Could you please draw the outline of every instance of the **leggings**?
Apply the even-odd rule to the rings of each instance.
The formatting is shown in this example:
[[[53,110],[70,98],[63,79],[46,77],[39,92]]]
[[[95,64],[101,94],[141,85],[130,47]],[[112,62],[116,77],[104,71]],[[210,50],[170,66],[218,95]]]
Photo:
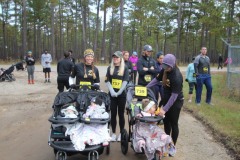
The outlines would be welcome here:
[[[136,84],[137,71],[138,70],[133,70],[133,76],[132,74],[133,83]]]
[[[179,133],[179,131],[178,122],[181,109],[182,105],[183,107],[183,103],[184,101],[182,100],[176,100],[171,108],[166,112],[165,117],[163,120],[164,122],[164,129],[166,134],[171,135],[172,139],[174,144],[176,144]]]
[[[31,66],[27,66],[28,78],[29,81],[30,79],[34,80],[34,74],[35,66],[33,65],[29,65]]]
[[[121,132],[124,128],[125,125],[124,110],[125,112],[126,97],[110,97],[111,101],[111,107],[110,105],[111,111],[111,122],[112,132],[115,133],[116,133],[117,116],[117,112],[118,114],[119,120],[120,132],[121,134]]]
[[[189,94],[193,94],[194,87],[195,87],[195,91],[197,87],[197,83],[195,82],[189,82]]]

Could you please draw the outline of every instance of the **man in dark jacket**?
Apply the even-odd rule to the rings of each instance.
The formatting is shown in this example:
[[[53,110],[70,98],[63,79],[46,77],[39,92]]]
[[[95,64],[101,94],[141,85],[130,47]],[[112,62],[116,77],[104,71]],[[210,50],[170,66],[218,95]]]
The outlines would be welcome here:
[[[69,88],[69,77],[74,68],[74,63],[71,61],[69,52],[64,52],[64,59],[62,59],[58,62],[57,67],[57,71],[58,75],[57,79],[58,87],[59,92],[63,92],[64,90],[64,85],[68,90]]]
[[[155,60],[151,57],[152,50],[153,51],[151,46],[149,45],[145,45],[143,49],[143,52],[142,57],[140,57],[137,63],[137,68],[139,76],[138,83],[138,85],[141,85],[146,86],[156,75],[157,73],[156,64]]]

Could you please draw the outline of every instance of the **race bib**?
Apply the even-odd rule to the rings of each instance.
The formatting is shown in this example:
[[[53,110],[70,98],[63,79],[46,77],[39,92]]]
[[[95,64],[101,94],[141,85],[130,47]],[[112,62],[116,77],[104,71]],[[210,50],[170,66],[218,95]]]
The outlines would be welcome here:
[[[204,73],[207,73],[208,71],[208,67],[204,67],[203,69]]]
[[[85,81],[80,81],[79,85],[80,83],[80,88],[82,88],[82,86],[88,86],[88,88],[91,88],[91,82]]]
[[[145,87],[140,86],[136,86],[135,89],[135,95],[138,96],[147,96],[147,88]]]
[[[132,65],[133,67],[137,65],[135,64],[134,62]]]
[[[193,73],[193,77],[196,77],[196,73]]]
[[[145,75],[144,78],[146,82],[150,82],[151,80],[151,75]]]
[[[112,79],[112,87],[116,89],[120,89],[122,85],[122,80],[116,79]]]

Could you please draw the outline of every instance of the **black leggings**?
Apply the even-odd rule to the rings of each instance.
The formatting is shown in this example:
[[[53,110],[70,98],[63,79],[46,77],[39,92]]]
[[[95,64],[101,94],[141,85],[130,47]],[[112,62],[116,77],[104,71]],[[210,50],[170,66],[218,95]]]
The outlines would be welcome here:
[[[111,97],[111,107],[110,105],[111,111],[111,122],[112,132],[115,133],[116,133],[117,116],[117,112],[119,117],[119,118],[120,134],[121,132],[124,128],[125,124],[124,111],[125,111],[126,97]]]
[[[132,74],[133,83],[136,84],[137,71],[138,70],[133,70],[133,76]]]
[[[172,139],[174,144],[176,144],[179,133],[179,131],[178,122],[181,109],[182,105],[183,107],[183,103],[184,101],[182,100],[176,100],[171,108],[166,112],[165,117],[163,120],[164,122],[164,129],[166,134],[171,135]]]

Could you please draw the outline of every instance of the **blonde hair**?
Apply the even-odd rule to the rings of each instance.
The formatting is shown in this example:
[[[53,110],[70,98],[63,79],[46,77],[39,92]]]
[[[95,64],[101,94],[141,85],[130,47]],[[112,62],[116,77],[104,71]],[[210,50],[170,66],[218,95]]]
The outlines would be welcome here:
[[[123,58],[120,58],[121,60],[120,64],[119,69],[118,75],[121,76],[123,76],[125,67],[125,63]],[[115,66],[112,60],[110,67],[110,75],[113,75],[115,67]]]

